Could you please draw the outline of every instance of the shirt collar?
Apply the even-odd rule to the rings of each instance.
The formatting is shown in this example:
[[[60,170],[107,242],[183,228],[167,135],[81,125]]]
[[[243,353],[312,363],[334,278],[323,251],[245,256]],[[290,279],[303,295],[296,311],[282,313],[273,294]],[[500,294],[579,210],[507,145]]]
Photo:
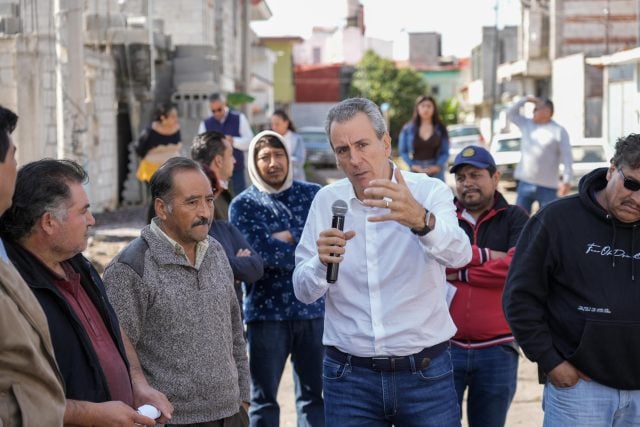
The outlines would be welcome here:
[[[350,202],[356,202],[362,204],[362,203],[356,196],[354,188],[352,184],[350,184],[349,187],[348,194],[348,198]],[[397,182],[395,175],[395,171],[397,167],[393,161],[389,160],[390,165],[392,169],[391,178],[390,176],[391,182]]]
[[[154,218],[151,222],[150,227],[151,231],[158,237],[168,242],[174,250],[176,255],[183,257],[190,265],[190,262],[183,247],[164,232],[157,223],[160,219]],[[196,244],[196,257],[194,266],[195,270],[199,270],[209,245],[208,237]]]
[[[470,223],[475,226],[477,222],[476,220],[470,212],[465,209],[461,212],[461,217],[466,220]]]

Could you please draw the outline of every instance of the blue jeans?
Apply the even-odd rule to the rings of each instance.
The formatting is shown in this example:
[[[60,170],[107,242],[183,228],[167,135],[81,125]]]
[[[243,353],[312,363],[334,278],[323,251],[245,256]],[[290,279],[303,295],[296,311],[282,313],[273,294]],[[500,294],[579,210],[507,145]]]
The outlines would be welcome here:
[[[517,188],[517,196],[516,205],[521,207],[531,214],[531,209],[534,202],[537,201],[540,208],[542,208],[552,201],[557,199],[557,189],[540,186],[523,181],[519,181]]]
[[[426,370],[414,365],[411,370],[390,372],[382,372],[337,361],[325,355],[323,374],[323,380],[325,403],[325,418],[328,426],[352,427],[388,427],[392,425],[399,427],[439,427],[460,426],[460,412],[455,393],[449,350],[432,359]]]
[[[507,346],[498,345],[481,349],[465,349],[452,345],[451,351],[455,385],[459,403],[462,408],[462,401],[465,388],[468,388],[467,407],[467,415],[469,426],[500,427],[505,425],[506,415],[516,390],[518,363],[518,354],[515,349]]]
[[[322,341],[324,318],[308,320],[272,321],[251,322],[247,324],[247,337],[249,349],[249,359],[251,378],[251,403],[249,411],[250,425],[254,427],[278,427],[280,410],[277,401],[277,392],[287,358],[291,355],[291,360],[293,365],[298,427],[324,427],[324,408],[322,396],[322,360],[324,352]]]
[[[543,426],[550,427],[574,425],[583,427],[622,426],[640,426],[640,390],[619,390],[608,387],[593,381],[587,381],[580,379],[575,385],[567,388],[558,388],[547,382],[544,387],[543,398],[544,421]]]

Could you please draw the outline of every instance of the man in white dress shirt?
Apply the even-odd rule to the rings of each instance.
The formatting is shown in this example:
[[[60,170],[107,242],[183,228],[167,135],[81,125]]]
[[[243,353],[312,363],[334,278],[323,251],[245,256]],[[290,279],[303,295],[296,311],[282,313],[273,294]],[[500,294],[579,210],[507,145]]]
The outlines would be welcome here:
[[[399,171],[389,159],[391,152],[390,138],[379,108],[368,99],[355,98],[342,101],[329,112],[325,127],[339,165],[348,177],[321,189],[313,201],[305,228],[296,251],[296,268],[292,279],[297,299],[309,304],[325,295],[325,325],[323,343],[326,347],[323,376],[326,424],[343,426],[460,426],[460,412],[454,387],[449,342],[456,329],[450,317],[446,301],[445,267],[463,267],[472,259],[469,239],[458,225],[451,190],[442,182],[425,175]],[[343,231],[331,227],[331,206],[339,198],[348,204]],[[338,278],[332,285],[325,280],[328,263],[341,263]]]

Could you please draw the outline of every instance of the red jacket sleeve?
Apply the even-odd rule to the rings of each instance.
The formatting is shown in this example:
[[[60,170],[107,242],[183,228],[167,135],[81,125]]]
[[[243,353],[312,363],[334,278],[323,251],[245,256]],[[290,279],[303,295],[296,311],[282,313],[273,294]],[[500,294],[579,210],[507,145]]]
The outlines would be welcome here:
[[[471,286],[489,288],[500,288],[504,286],[515,248],[508,249],[507,255],[503,258],[492,260],[488,260],[479,264],[474,264],[474,258],[465,268],[458,270],[458,282],[469,283]],[[489,249],[485,248],[478,248],[478,251],[472,250],[475,258],[477,251],[481,256],[483,251],[489,253]]]
[[[455,268],[446,268],[446,275],[450,274],[457,273],[462,270],[464,270],[472,266],[479,266],[486,262],[490,259],[490,248],[481,248],[476,245],[472,245],[472,258],[470,262],[465,267],[457,269]]]

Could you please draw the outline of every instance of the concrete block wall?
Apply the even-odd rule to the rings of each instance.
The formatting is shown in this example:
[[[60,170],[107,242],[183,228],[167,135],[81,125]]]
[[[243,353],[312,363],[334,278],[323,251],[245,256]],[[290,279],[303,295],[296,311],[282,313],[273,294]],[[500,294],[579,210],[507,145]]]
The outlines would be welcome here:
[[[100,0],[98,1],[85,1],[85,13],[90,14],[95,14],[106,15],[123,13],[132,16],[146,15],[147,11],[146,4],[148,0],[129,0],[125,1],[115,0]]]
[[[115,65],[111,56],[85,48],[85,77],[88,91],[87,95],[88,139],[86,150],[86,168],[89,173],[90,181],[90,200],[93,212],[116,209],[118,202],[118,192],[117,183],[118,172],[117,127],[115,118],[117,114],[116,106]]]
[[[56,94],[54,40],[48,36],[13,36],[0,39],[0,97],[2,104],[19,114],[18,126],[13,136],[18,147],[17,158],[19,165],[47,157],[57,158]],[[91,179],[87,188],[94,213],[115,208],[117,204],[117,153],[115,89],[115,72],[111,56],[85,50],[85,74],[89,91],[85,107],[87,131],[80,138],[84,143],[74,151],[69,140],[65,152],[65,157],[77,159],[88,171]]]
[[[19,11],[21,23],[21,30],[23,34],[37,34],[48,33],[54,28],[53,19],[53,6],[54,2],[49,0],[34,0],[30,1],[19,1],[20,9]]]
[[[205,45],[213,46],[215,42],[214,7],[213,2],[198,0],[182,0],[178,3],[174,0],[154,0],[154,10],[152,11],[153,17],[164,21],[164,30],[165,34],[171,34],[174,45],[186,44]]]
[[[238,44],[242,38],[241,35],[241,6],[238,0],[218,0],[216,7],[216,23],[218,54],[221,60],[221,72],[220,79],[222,91],[235,91],[235,79],[240,76],[241,65],[241,48]]]
[[[438,58],[442,55],[441,50],[441,34],[436,32],[417,32],[415,33],[409,33],[409,63],[415,66],[432,66],[438,64]]]
[[[632,48],[638,46],[638,6],[636,1],[632,0],[555,0],[554,31],[552,45],[553,49],[552,56],[556,58],[577,53],[583,53],[588,56],[596,56],[613,53],[617,51]]]
[[[0,39],[0,99],[3,105],[8,108],[15,108],[17,101],[17,92],[16,94],[17,85],[14,77],[13,76],[15,72],[15,37],[8,37]]]
[[[16,91],[15,105],[16,111],[20,118],[16,138],[20,145],[18,152],[18,160],[21,164],[47,157],[56,157],[57,143],[56,126],[56,99],[55,76],[55,44],[54,37],[44,36],[17,36],[12,51],[14,58],[12,62],[15,68],[15,76],[13,81]]]

